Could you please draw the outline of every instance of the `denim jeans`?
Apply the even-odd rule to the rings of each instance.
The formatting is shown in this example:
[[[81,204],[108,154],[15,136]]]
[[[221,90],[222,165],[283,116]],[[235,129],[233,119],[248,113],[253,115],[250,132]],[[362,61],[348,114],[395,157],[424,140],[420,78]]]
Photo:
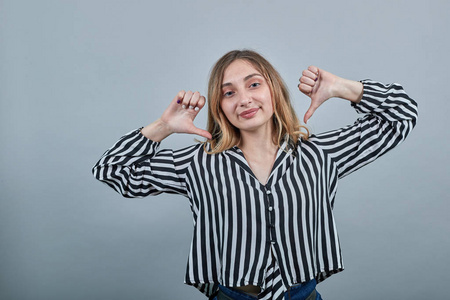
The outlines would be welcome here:
[[[316,283],[316,279],[311,280],[311,281],[298,285],[292,287],[285,293],[284,298],[286,300],[322,300],[320,294],[315,290]],[[247,294],[243,292],[219,285],[219,295],[214,298],[214,300],[256,300],[257,297]]]

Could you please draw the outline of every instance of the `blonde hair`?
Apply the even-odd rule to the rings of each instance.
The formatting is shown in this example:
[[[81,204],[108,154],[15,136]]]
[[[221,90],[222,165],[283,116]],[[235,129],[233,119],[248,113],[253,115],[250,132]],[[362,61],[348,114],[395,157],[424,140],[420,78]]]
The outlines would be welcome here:
[[[301,125],[291,104],[288,90],[283,80],[279,74],[271,64],[266,59],[256,52],[251,50],[234,50],[227,53],[219,59],[213,67],[210,74],[208,89],[208,114],[207,129],[212,135],[212,139],[208,140],[203,144],[206,152],[211,154],[218,153],[231,148],[239,143],[240,139],[240,133],[239,129],[232,125],[226,117],[220,106],[220,102],[222,98],[222,87],[224,72],[229,65],[236,60],[240,59],[251,63],[253,67],[261,73],[266,80],[270,88],[274,112],[273,119],[274,131],[273,142],[280,147],[284,140],[286,133],[289,137],[289,145],[294,146],[300,137],[306,140],[309,136],[309,131],[305,126]],[[206,147],[209,142],[210,147]]]

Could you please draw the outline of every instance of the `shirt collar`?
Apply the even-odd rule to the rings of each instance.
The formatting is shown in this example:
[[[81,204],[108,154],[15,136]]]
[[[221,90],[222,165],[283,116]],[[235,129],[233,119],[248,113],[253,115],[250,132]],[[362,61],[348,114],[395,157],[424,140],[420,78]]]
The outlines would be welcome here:
[[[286,134],[276,155],[275,161],[268,179],[266,185],[272,185],[274,181],[278,181],[279,177],[283,175],[292,163],[295,157],[297,152],[296,147],[292,147],[290,142],[289,135]],[[224,153],[228,154],[234,162],[238,164],[244,170],[253,175],[253,173],[243,153],[239,147],[235,146],[229,149],[224,151]],[[277,176],[274,180],[273,175],[276,170],[284,165],[282,172],[276,172],[280,176]]]

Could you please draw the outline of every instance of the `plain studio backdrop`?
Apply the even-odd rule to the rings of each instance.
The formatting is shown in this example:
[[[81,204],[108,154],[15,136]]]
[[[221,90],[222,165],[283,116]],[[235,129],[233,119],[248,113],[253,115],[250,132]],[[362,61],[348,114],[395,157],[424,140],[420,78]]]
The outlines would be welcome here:
[[[105,150],[124,134],[157,119],[179,90],[198,90],[205,95],[209,71],[217,59],[229,50],[247,48],[259,51],[278,69],[289,87],[298,115],[302,117],[310,103],[296,88],[302,70],[312,64],[341,76],[356,80],[369,78],[387,83],[398,81],[419,104],[419,119],[417,127],[403,144],[377,161],[340,181],[335,210],[346,270],[317,285],[324,299],[444,299],[448,294],[450,252],[448,115],[450,110],[447,90],[449,83],[449,1],[217,1],[209,0],[199,1],[1,0],[0,5],[0,160],[0,300],[207,299],[194,288],[183,284],[186,262],[192,234],[191,212],[186,198],[166,194],[140,199],[126,199],[92,177],[91,168]],[[331,99],[315,113],[309,125],[316,133],[353,123],[358,116],[346,101]],[[161,148],[180,148],[194,143],[194,136],[176,135],[164,141]],[[206,127],[206,108],[196,119],[197,126]]]

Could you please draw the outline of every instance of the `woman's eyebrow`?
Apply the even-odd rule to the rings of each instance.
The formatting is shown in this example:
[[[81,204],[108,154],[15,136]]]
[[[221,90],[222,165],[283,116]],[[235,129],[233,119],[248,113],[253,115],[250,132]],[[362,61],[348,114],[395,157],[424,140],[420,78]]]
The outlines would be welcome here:
[[[251,78],[255,76],[261,76],[262,78],[262,75],[258,73],[254,73],[252,74],[251,74],[245,77],[243,81],[246,81]]]
[[[261,76],[262,78],[262,75],[258,73],[255,73],[248,75],[246,77],[245,76],[243,80],[244,82],[251,78],[255,76]],[[221,88],[223,88],[223,87],[232,85],[232,83],[228,83],[230,82],[226,83],[225,83],[221,85]]]

